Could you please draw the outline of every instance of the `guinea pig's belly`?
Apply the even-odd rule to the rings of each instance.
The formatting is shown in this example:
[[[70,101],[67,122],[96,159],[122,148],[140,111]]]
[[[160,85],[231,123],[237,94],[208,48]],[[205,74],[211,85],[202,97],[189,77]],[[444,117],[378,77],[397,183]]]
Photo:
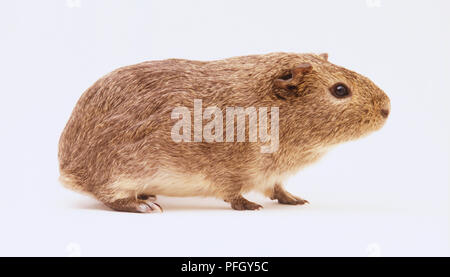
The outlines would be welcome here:
[[[213,196],[214,192],[212,184],[201,175],[199,174],[186,174],[175,171],[167,170],[158,170],[156,173],[149,177],[133,179],[127,178],[118,178],[117,181],[112,184],[116,190],[134,191],[138,193],[143,193],[155,195],[161,195],[178,197],[195,196]]]

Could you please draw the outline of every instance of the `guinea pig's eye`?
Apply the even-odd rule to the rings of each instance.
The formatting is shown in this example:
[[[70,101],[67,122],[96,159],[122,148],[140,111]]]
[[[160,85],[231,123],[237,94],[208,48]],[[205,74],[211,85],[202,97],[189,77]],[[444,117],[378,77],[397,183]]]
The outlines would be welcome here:
[[[346,97],[350,95],[350,90],[345,84],[341,83],[337,83],[330,88],[330,90],[333,96],[334,96],[337,98],[342,98]]]

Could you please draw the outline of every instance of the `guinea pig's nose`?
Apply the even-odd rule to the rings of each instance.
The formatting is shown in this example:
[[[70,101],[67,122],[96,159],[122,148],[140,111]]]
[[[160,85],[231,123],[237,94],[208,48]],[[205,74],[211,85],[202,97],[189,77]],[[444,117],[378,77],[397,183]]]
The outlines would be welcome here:
[[[387,118],[390,112],[390,104],[388,101],[381,109],[380,111],[381,115],[385,118]]]

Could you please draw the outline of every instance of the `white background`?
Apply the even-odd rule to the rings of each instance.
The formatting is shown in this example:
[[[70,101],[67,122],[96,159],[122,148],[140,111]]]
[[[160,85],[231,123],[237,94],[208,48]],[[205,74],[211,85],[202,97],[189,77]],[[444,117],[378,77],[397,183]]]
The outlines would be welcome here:
[[[449,145],[450,1],[444,1],[215,1],[30,1],[5,1],[0,8],[0,59],[1,81],[0,117],[1,122],[0,255],[36,256],[96,255],[141,256],[250,256],[449,256]],[[262,211],[234,212],[222,200],[194,198],[160,198],[159,202],[165,209],[164,214],[136,214],[113,212],[95,200],[64,189],[58,182],[57,145],[60,134],[79,96],[98,78],[117,67],[153,59],[178,58],[206,60],[275,51],[329,53],[330,61],[368,76],[391,97],[392,112],[385,128],[367,138],[339,146],[318,163],[301,172],[289,181],[288,190],[311,201],[309,206],[282,206],[254,194],[248,197],[266,207]]]

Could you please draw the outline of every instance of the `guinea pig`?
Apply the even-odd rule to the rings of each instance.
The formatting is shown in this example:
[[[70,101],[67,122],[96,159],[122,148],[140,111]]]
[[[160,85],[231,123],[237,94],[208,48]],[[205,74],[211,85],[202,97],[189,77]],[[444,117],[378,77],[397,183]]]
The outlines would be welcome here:
[[[282,204],[301,205],[309,202],[288,192],[282,186],[287,178],[322,157],[330,148],[343,142],[357,139],[381,128],[390,113],[390,101],[387,95],[366,77],[329,62],[327,54],[270,53],[263,55],[251,55],[212,61],[197,61],[178,59],[145,62],[117,69],[96,81],[79,99],[60,137],[58,153],[60,180],[66,187],[91,195],[114,210],[145,213],[162,211],[161,206],[155,202],[157,195],[172,196],[211,196],[227,201],[234,210],[256,210],[263,207],[242,197],[248,191],[258,191]],[[227,114],[233,108],[239,112]],[[257,121],[258,128],[251,127]]]

